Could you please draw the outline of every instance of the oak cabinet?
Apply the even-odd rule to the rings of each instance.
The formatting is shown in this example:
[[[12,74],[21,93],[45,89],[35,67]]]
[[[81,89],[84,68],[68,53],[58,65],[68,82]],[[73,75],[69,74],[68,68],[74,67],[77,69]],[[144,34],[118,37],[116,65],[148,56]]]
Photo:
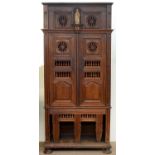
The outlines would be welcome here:
[[[44,34],[44,57],[45,91],[45,109],[46,135],[45,152],[49,152],[53,149],[68,148],[100,148],[109,153],[111,147],[109,139],[110,135],[110,89],[111,67],[111,7],[112,3],[43,3],[44,11],[44,26],[43,30]]]

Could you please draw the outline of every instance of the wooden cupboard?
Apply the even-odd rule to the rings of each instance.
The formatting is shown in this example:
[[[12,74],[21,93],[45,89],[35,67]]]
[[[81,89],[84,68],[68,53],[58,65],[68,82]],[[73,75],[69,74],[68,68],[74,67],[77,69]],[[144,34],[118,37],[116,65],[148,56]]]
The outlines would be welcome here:
[[[46,135],[45,152],[48,153],[53,149],[68,148],[88,148],[93,149],[99,148],[104,150],[104,152],[109,153],[111,148],[110,141],[110,90],[111,68],[111,9],[112,3],[43,3],[44,13],[44,26],[43,30],[44,34],[44,68],[45,90],[45,121],[46,129],[45,131]]]

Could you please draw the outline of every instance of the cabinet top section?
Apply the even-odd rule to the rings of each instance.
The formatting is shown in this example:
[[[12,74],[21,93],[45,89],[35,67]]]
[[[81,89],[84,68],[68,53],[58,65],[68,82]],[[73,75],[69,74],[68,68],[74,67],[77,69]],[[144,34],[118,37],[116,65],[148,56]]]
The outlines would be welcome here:
[[[46,5],[111,5],[114,3],[112,2],[101,2],[87,3],[71,3],[67,2],[69,3],[65,2],[54,3],[50,2],[44,2],[41,4]]]
[[[97,30],[102,29],[111,29],[111,12],[112,14],[111,8],[111,4],[113,3],[43,3],[44,13],[44,29],[56,30],[60,30],[65,29],[65,30],[74,29],[76,30],[87,29]]]

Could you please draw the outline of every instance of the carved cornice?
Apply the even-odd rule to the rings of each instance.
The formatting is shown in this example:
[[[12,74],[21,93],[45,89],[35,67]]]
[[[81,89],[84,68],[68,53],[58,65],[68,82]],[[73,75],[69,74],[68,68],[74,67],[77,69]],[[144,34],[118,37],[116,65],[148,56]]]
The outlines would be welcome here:
[[[78,32],[81,33],[112,33],[113,29],[79,29]],[[43,32],[58,33],[64,33],[62,32],[67,33],[75,33],[75,30],[73,29],[42,29]]]

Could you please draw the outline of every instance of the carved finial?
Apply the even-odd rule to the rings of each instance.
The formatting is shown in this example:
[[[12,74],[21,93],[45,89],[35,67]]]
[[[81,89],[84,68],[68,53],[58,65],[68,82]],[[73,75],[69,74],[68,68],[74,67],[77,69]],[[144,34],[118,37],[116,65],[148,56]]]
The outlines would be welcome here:
[[[75,10],[74,19],[75,17],[75,24],[79,25],[80,23],[80,12],[78,8]]]

